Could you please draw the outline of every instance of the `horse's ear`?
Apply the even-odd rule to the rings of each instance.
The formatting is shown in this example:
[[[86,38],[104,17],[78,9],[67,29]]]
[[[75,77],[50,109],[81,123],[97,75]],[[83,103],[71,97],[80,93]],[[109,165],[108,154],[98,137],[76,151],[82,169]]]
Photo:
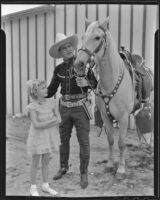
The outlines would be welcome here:
[[[86,17],[85,22],[85,29],[87,29],[87,28],[91,23]]]
[[[101,25],[105,30],[109,29],[109,17],[107,17],[106,20],[101,23]]]

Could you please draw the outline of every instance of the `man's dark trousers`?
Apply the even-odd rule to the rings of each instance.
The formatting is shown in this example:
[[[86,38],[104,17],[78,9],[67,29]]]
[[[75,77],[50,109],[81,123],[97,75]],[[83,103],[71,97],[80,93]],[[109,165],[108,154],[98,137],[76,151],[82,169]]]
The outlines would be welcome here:
[[[68,165],[70,149],[70,145],[69,144],[72,130],[73,126],[74,125],[76,129],[78,141],[80,146],[80,151],[79,155],[80,159],[80,173],[83,174],[88,172],[88,168],[90,155],[90,149],[89,136],[90,126],[90,122],[82,106],[72,107],[70,108],[60,105],[60,113],[62,120],[59,127],[61,143],[60,148],[60,167],[63,168],[68,169]]]

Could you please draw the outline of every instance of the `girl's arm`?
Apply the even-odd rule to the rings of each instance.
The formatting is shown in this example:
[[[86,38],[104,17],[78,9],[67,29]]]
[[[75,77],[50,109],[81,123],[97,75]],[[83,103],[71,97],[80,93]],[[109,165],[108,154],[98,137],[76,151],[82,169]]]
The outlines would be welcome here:
[[[58,123],[59,122],[55,121],[55,119],[46,121],[47,122],[39,122],[37,119],[37,115],[35,110],[30,110],[30,118],[33,124],[33,125],[36,129],[40,129],[47,128],[57,125]]]
[[[52,110],[54,114],[57,118],[60,124],[61,121],[61,118],[57,108],[53,108]]]

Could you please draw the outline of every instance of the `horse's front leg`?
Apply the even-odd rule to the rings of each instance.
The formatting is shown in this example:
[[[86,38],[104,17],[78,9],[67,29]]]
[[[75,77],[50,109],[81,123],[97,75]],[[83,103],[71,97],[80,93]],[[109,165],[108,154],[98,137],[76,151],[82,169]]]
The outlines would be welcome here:
[[[109,147],[109,155],[107,165],[107,170],[112,171],[114,168],[114,140],[113,129],[109,124],[110,128],[109,126],[108,131],[105,126],[105,131],[107,134],[108,143]]]
[[[109,152],[108,161],[106,167],[107,171],[110,172],[114,170],[114,140],[113,127],[111,121],[105,117],[105,123],[104,128],[107,135],[107,137],[109,148]]]
[[[104,102],[101,97],[97,97],[96,99],[96,103],[98,107],[98,108],[100,111],[102,119],[104,123],[104,128],[107,135],[107,137],[109,148],[109,154],[108,161],[106,167],[107,171],[112,171],[114,168],[114,159],[113,155],[114,151],[114,143],[113,126],[111,120],[109,119],[107,114],[106,111],[105,105]]]
[[[118,144],[120,152],[119,163],[119,165],[117,171],[117,177],[125,174],[126,170],[125,172],[125,164],[126,150],[125,137],[126,139],[128,124],[128,115],[124,115],[126,116],[123,116],[119,122],[119,132],[120,130]]]

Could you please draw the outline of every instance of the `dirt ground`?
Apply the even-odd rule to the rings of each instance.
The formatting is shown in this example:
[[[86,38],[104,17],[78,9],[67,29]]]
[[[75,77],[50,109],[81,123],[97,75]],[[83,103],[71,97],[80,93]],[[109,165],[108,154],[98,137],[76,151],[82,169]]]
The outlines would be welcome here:
[[[55,181],[52,178],[59,168],[59,153],[57,150],[52,154],[49,167],[50,183],[53,188],[59,192],[58,196],[65,197],[87,197],[129,196],[152,196],[154,193],[154,161],[153,148],[148,148],[146,144],[140,143],[136,132],[132,131],[129,131],[126,139],[127,143],[127,149],[128,151],[126,161],[126,177],[121,180],[117,180],[113,174],[115,173],[107,172],[106,167],[108,156],[108,145],[107,138],[104,131],[100,137],[97,137],[96,129],[92,124],[90,134],[91,155],[88,175],[89,183],[88,187],[85,189],[81,189],[79,184],[80,180],[79,171],[79,147],[75,131],[74,129],[71,138],[70,168],[67,174],[62,179]],[[30,180],[29,176],[30,168],[30,161],[26,153],[26,141],[30,124],[30,120],[26,117],[17,118],[7,117],[6,122],[6,136],[7,134],[6,143],[6,196],[12,195],[15,196],[29,196]],[[117,145],[118,129],[114,129],[115,137],[115,166],[118,162],[118,157],[119,153]],[[43,196],[47,196],[41,189],[42,180],[41,176],[40,167],[37,176],[37,183],[39,192]]]

